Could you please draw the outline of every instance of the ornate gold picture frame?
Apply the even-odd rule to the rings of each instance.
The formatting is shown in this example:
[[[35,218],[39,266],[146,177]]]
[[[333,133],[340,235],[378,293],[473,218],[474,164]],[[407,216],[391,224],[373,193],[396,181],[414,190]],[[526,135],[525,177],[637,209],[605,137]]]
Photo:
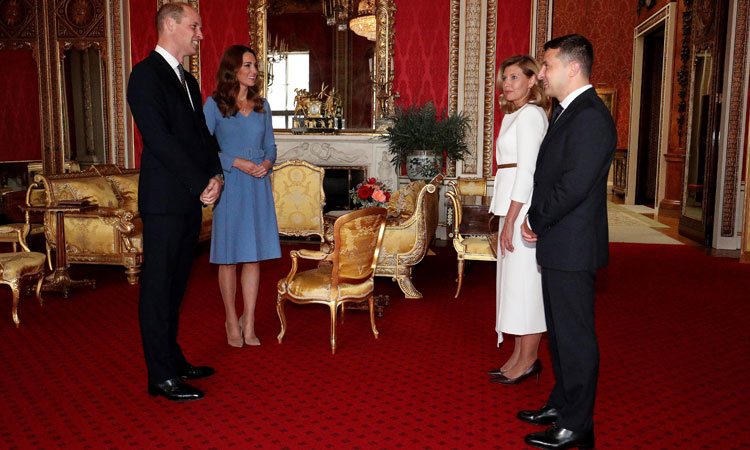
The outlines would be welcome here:
[[[616,116],[616,103],[617,97],[615,88],[596,88],[597,95],[600,97],[609,110],[613,118],[617,117]]]

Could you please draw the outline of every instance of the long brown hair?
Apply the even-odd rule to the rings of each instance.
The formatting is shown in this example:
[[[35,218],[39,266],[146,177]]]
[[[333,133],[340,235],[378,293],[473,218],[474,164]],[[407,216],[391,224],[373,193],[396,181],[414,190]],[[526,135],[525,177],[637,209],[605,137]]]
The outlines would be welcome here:
[[[249,47],[242,45],[231,45],[224,53],[220,62],[216,77],[216,88],[212,96],[223,116],[227,117],[235,115],[239,110],[237,103],[237,98],[240,88],[239,82],[237,79],[237,74],[243,63],[243,57],[245,53],[251,53],[258,60],[257,55],[254,50]],[[257,85],[248,87],[246,99],[252,102],[254,112],[264,112],[263,106],[264,98],[260,96],[260,90]],[[256,78],[257,82],[261,81],[260,72]]]
[[[537,76],[537,82],[530,88],[528,103],[536,104],[542,108],[549,114],[550,108],[550,104],[549,97],[544,93],[542,81],[538,79],[538,75],[540,71],[540,66],[534,59],[527,55],[517,55],[506,59],[502,63],[496,79],[496,84],[501,84],[503,75],[506,68],[514,65],[518,66],[526,77],[530,78],[533,76]],[[513,102],[508,102],[501,93],[499,97],[499,101],[502,111],[506,114],[514,112],[519,109]]]

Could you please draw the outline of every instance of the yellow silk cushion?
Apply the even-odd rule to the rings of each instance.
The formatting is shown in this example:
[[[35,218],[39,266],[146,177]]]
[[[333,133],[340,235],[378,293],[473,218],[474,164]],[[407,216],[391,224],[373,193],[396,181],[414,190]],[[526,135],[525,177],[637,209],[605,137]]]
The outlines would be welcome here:
[[[362,279],[372,274],[372,266],[379,228],[379,217],[371,215],[361,217],[345,224],[340,230],[340,240],[335,243],[339,252],[339,277],[355,279]]]
[[[422,180],[417,181],[413,181],[392,194],[387,205],[388,215],[389,217],[400,218],[407,218],[411,216],[416,209],[416,203],[420,192],[426,183]]]
[[[16,280],[24,276],[39,273],[43,268],[45,260],[45,254],[34,252],[20,252],[18,253],[8,253],[0,254],[0,275],[4,281],[10,281]]]
[[[323,200],[321,196],[322,174],[303,167],[290,167],[285,169],[274,172],[272,180],[273,191],[278,227],[281,233],[305,235],[312,233],[323,233],[323,210],[322,206]]]
[[[465,246],[465,253],[470,254],[476,254],[493,256],[490,246],[489,242],[486,236],[479,237],[472,237],[464,239],[460,242]]]
[[[56,180],[51,183],[56,200],[78,200],[80,201],[87,200],[92,203],[100,206],[116,208],[119,206],[118,200],[109,182],[103,177],[96,176],[76,179]]]
[[[132,173],[134,174],[110,175],[106,177],[110,182],[112,186],[121,200],[119,207],[129,211],[138,211],[138,191],[139,173]]]
[[[278,287],[280,292],[287,291],[293,298],[304,299],[328,300],[330,296],[332,269],[332,265],[325,264],[314,269],[298,273],[293,277],[291,282],[285,287],[286,279],[280,280]],[[371,278],[362,283],[352,284],[343,283],[338,285],[338,298],[363,298],[370,294],[374,288],[374,280]]]

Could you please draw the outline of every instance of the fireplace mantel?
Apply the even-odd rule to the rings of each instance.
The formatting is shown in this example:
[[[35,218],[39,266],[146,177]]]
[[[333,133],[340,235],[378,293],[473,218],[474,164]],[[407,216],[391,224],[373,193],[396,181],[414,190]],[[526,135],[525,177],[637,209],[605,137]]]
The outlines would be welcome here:
[[[387,151],[387,144],[380,139],[381,134],[338,134],[334,135],[316,134],[308,134],[298,135],[282,133],[276,133],[275,137],[277,146],[277,163],[295,159],[303,160],[315,165],[325,167],[349,167],[353,166],[366,167],[366,177],[375,177],[393,187],[398,186],[398,180]]]

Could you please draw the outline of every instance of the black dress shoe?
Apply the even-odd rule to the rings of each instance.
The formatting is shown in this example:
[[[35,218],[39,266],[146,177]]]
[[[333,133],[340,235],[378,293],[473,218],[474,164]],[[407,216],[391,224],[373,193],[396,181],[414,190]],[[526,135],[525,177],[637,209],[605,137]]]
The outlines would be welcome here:
[[[539,448],[552,449],[567,449],[571,448],[586,449],[590,449],[594,448],[594,436],[593,431],[583,432],[577,432],[553,425],[553,426],[542,432],[531,433],[525,437],[526,444]]]
[[[161,383],[148,385],[148,391],[151,396],[158,396],[160,395],[172,401],[188,401],[201,399],[204,395],[202,391],[190,385],[185,383],[179,378],[172,378]]]
[[[518,384],[523,381],[523,380],[535,375],[538,383],[539,381],[539,376],[542,369],[541,363],[538,359],[523,373],[515,378],[508,378],[504,373],[496,377],[489,380],[494,383],[507,384],[513,385],[514,384]]]
[[[539,425],[548,425],[554,423],[558,417],[558,411],[553,407],[545,406],[538,410],[522,410],[517,413],[517,418],[526,422]]]
[[[502,372],[501,368],[495,368],[497,369],[492,369],[487,372],[488,375],[492,376],[496,376],[503,375],[503,370]]]
[[[208,366],[188,366],[188,367],[178,371],[177,374],[180,377],[184,379],[197,379],[209,377],[215,373],[214,369]]]

